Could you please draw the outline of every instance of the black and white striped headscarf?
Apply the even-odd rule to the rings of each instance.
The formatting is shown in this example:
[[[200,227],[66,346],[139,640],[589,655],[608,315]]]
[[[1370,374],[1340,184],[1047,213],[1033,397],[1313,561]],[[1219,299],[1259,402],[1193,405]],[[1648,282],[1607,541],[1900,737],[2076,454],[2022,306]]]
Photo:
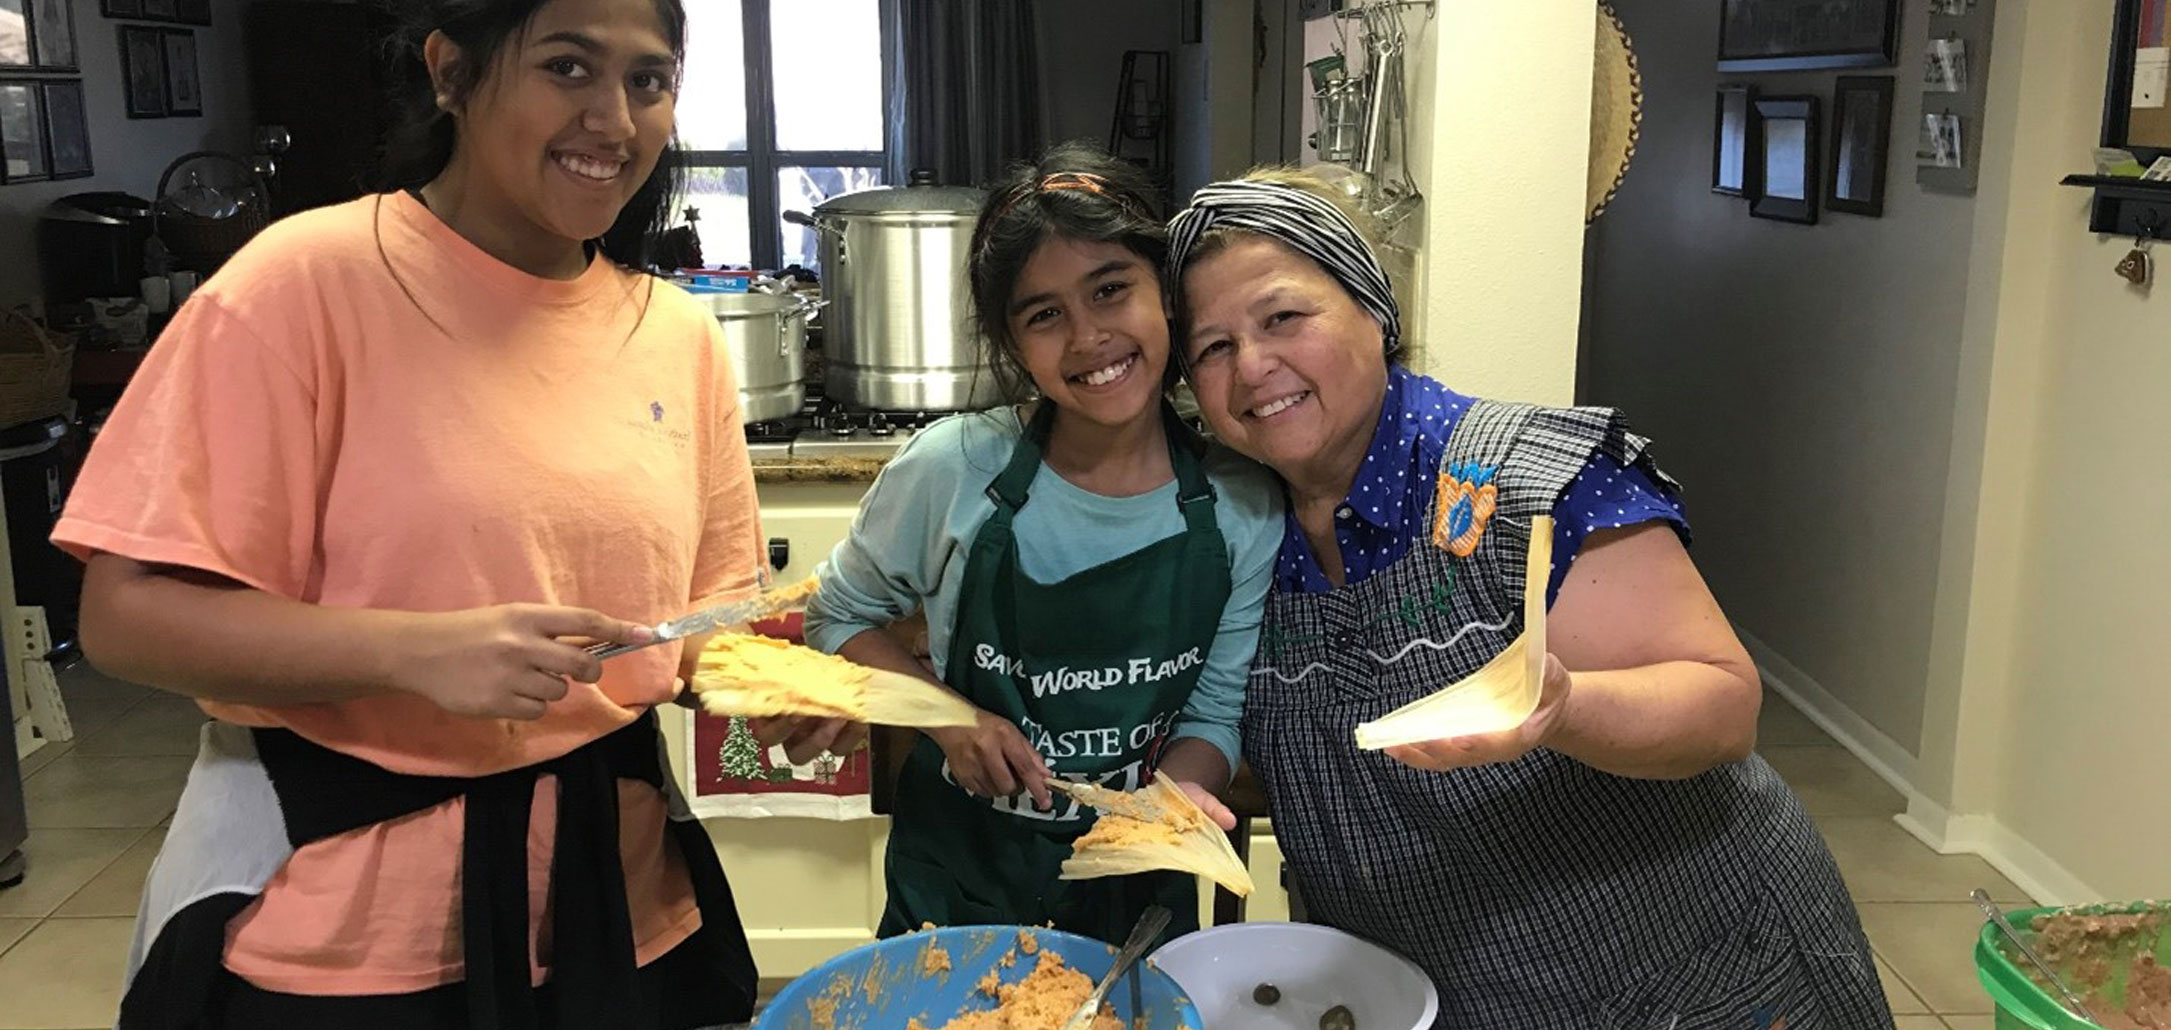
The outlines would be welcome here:
[[[1321,265],[1381,327],[1388,355],[1399,351],[1401,331],[1398,308],[1386,272],[1355,224],[1333,203],[1300,189],[1270,182],[1233,180],[1211,184],[1196,192],[1188,206],[1171,220],[1167,262],[1180,293],[1181,278],[1196,246],[1210,229],[1227,228],[1259,233],[1286,244]]]

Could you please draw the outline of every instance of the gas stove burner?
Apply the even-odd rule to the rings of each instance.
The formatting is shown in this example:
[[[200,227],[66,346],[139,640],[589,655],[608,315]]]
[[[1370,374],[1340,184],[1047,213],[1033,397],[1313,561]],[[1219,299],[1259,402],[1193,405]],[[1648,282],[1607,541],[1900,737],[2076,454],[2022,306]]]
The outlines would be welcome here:
[[[746,424],[745,431],[748,443],[789,443],[797,433],[796,429],[790,425],[789,421],[768,421]]]

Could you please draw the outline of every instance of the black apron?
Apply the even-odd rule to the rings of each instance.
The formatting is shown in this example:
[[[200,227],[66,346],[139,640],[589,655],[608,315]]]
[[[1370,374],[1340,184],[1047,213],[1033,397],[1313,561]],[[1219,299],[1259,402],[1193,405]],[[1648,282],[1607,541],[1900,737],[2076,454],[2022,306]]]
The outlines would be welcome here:
[[[977,532],[968,555],[945,673],[948,683],[975,705],[1015,722],[1059,778],[1133,791],[1149,782],[1213,644],[1231,587],[1227,550],[1215,519],[1215,495],[1196,454],[1197,439],[1166,407],[1163,412],[1185,531],[1055,583],[1036,583],[1021,571],[1012,526],[1039,469],[1055,408],[1043,402],[988,491],[996,509]],[[1167,937],[1196,928],[1196,879],[1188,873],[1162,872],[1080,881],[1059,881],[1059,867],[1096,814],[1057,794],[1052,812],[1039,812],[1028,793],[990,800],[971,796],[954,783],[941,748],[923,735],[902,768],[887,856],[888,901],[880,931],[885,937],[933,925],[1042,924],[1119,944],[1147,905],[1162,904],[1175,915]]]
[[[481,778],[400,775],[277,728],[246,731],[254,754],[213,754],[210,733],[192,787],[205,764],[260,763],[292,848],[420,811],[460,796],[465,799],[461,910],[466,981],[410,995],[308,997],[261,990],[226,971],[221,962],[227,923],[255,897],[238,891],[205,897],[172,914],[157,932],[123,998],[118,1025],[124,1030],[309,1026],[314,1030],[396,1026],[485,1030],[547,1030],[605,1025],[673,1030],[742,1021],[751,1016],[756,993],[756,969],[713,844],[697,820],[671,821],[671,840],[683,854],[704,924],[693,936],[647,967],[637,969],[620,854],[617,780],[632,779],[665,789],[665,775],[654,713],[646,712],[632,724],[553,760]],[[553,952],[550,981],[532,987],[528,954],[527,828],[538,775],[556,776],[559,802],[551,880]]]

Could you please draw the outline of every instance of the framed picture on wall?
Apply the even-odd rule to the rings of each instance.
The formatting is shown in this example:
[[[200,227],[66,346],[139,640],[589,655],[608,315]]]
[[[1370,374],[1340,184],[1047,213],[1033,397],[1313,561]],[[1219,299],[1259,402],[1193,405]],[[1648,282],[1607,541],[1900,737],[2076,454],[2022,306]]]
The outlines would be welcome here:
[[[1761,126],[1759,191],[1752,201],[1750,213],[1755,217],[1807,224],[1817,223],[1819,202],[1819,138],[1818,98],[1811,96],[1759,97],[1754,104]]]
[[[178,116],[200,116],[202,112],[202,92],[196,52],[196,35],[192,30],[170,29],[163,32],[166,85],[165,97],[168,114]]]
[[[1856,67],[1892,67],[1896,62],[1902,0],[1822,0],[1810,4],[1795,0],[1722,0],[1718,65],[1723,72],[1777,71]]]
[[[148,20],[178,21],[178,7],[177,0],[142,0],[142,17]]]
[[[1882,216],[1889,158],[1895,83],[1891,76],[1868,77],[1850,76],[1837,78],[1832,107],[1833,131],[1830,152],[1827,209],[1872,217]]]
[[[43,123],[42,96],[37,82],[22,80],[0,81],[0,184],[40,181],[50,178],[50,163]]]
[[[118,28],[124,81],[124,96],[126,115],[131,118],[154,118],[167,116],[166,98],[167,84],[163,31],[152,26],[124,25]]]
[[[1740,197],[1752,196],[1756,188],[1750,177],[1757,164],[1753,159],[1757,145],[1755,137],[1756,120],[1753,108],[1754,88],[1747,85],[1722,85],[1717,92],[1713,152],[1712,192]]]
[[[25,0],[32,11],[31,26],[36,63],[40,70],[75,72],[79,62],[73,21],[71,0]]]
[[[31,67],[34,61],[31,39],[29,0],[0,0],[0,69],[18,69]]]
[[[200,26],[210,26],[212,22],[211,0],[176,0],[177,20],[186,24]]]
[[[139,18],[143,16],[142,0],[101,0],[101,12],[106,18],[125,19]]]
[[[48,80],[43,83],[43,96],[51,179],[82,178],[93,174],[88,122],[85,107],[83,83],[79,80]]]

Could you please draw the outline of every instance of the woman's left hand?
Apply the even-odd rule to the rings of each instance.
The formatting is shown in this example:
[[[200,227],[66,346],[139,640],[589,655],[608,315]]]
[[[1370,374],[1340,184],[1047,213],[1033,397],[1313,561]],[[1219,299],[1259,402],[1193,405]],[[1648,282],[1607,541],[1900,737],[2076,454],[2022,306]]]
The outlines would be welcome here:
[[[1572,690],[1572,677],[1558,658],[1548,654],[1539,702],[1532,714],[1519,726],[1507,730],[1417,743],[1385,749],[1388,756],[1411,767],[1433,771],[1442,771],[1511,762],[1546,744],[1560,721]]]

